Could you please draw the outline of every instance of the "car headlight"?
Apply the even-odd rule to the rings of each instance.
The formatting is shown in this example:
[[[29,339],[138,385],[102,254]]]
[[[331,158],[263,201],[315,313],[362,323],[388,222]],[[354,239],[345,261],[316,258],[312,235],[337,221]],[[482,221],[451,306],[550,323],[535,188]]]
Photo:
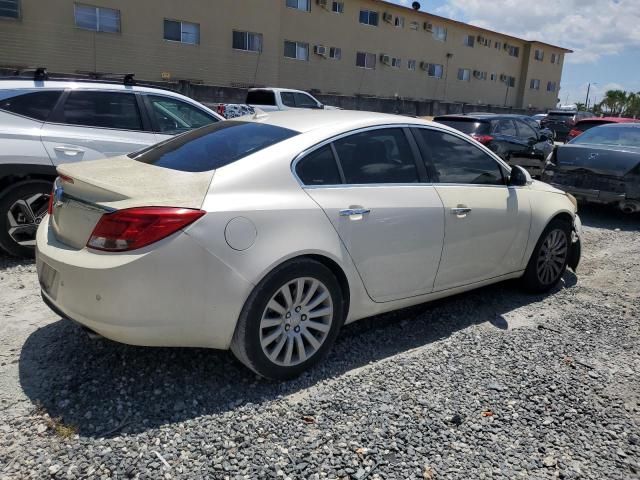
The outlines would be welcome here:
[[[577,200],[574,196],[569,193],[565,193],[567,197],[573,205],[574,207],[575,212],[579,211],[578,210],[578,204]]]

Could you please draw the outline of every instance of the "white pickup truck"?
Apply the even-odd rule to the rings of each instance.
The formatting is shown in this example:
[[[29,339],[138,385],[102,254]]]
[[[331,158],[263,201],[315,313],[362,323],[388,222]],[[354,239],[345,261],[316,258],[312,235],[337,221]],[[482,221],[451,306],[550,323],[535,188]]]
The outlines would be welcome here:
[[[313,109],[336,109],[336,107],[326,106],[311,95],[306,92],[298,90],[279,88],[254,88],[247,91],[246,104],[213,104],[212,108],[227,119],[254,113],[256,108],[265,111],[272,111],[287,110],[296,108]]]

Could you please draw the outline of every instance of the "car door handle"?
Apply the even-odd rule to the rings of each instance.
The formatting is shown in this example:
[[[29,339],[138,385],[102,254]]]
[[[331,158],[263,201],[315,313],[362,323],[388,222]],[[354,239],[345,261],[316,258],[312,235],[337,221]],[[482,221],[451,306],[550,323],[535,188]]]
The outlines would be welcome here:
[[[55,148],[54,146],[54,151],[61,153],[68,156],[76,156],[85,152],[85,150],[79,148],[71,147],[60,146],[56,146]]]
[[[351,208],[347,209],[344,209],[339,211],[340,216],[347,216],[362,215],[367,214],[371,212],[371,210],[366,208]]]
[[[460,217],[464,217],[469,213],[473,210],[472,209],[468,207],[460,205],[460,206],[453,208],[451,208],[451,213]]]

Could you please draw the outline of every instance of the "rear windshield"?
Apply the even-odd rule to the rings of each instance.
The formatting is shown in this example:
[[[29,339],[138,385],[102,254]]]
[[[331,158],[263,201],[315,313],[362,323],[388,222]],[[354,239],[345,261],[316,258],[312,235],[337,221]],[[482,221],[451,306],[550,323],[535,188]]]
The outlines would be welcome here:
[[[614,125],[616,126],[607,125],[603,125],[591,129],[572,140],[570,144],[592,144],[616,146],[640,147],[640,127],[634,126]]]
[[[436,118],[435,121],[458,130],[466,134],[477,134],[482,135],[490,133],[490,122],[482,122],[472,119],[464,120],[466,119],[456,119]]]
[[[276,106],[275,95],[274,91],[265,90],[258,90],[254,91],[248,91],[247,96],[246,103],[252,105],[259,105]]]
[[[612,123],[614,122],[599,120],[586,120],[588,121],[583,121],[579,122],[576,126],[576,128],[584,132],[594,127],[606,124]]]
[[[230,121],[217,123],[197,129],[143,150],[129,155],[137,161],[175,170],[189,172],[197,172],[210,171],[232,163],[242,158],[297,135],[299,132],[271,125],[250,122]]]
[[[547,118],[552,119],[552,118],[556,118],[565,119],[573,117],[576,115],[575,112],[549,112]]]

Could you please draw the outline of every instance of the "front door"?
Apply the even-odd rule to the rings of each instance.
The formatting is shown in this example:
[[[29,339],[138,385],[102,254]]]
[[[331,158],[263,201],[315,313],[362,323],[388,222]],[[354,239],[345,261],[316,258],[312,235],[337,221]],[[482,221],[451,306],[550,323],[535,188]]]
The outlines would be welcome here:
[[[444,216],[442,203],[433,185],[424,182],[411,140],[403,128],[379,128],[356,133],[342,138],[309,154],[298,163],[296,173],[307,186],[306,191],[324,210],[352,258],[368,293],[374,301],[381,302],[410,297],[431,292],[441,255],[444,235]],[[329,186],[322,179],[330,171],[334,172]]]
[[[479,282],[519,270],[527,243],[530,219],[530,206],[527,199],[519,193],[517,188],[507,186],[506,169],[496,160],[480,148],[461,136],[431,129],[414,129],[415,133],[433,178],[437,180],[435,187],[443,203],[445,212],[445,239],[442,258],[435,284],[436,291]]]

